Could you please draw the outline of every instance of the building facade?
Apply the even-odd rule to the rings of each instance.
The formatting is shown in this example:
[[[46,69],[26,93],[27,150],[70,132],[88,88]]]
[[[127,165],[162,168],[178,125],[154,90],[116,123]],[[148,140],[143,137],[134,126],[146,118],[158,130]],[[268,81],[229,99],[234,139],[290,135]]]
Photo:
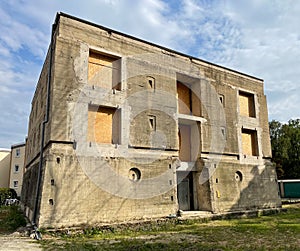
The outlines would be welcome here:
[[[21,195],[23,180],[23,175],[25,170],[24,166],[25,158],[25,143],[19,143],[21,144],[16,144],[11,146],[11,151],[10,170],[9,183],[9,187],[15,190],[19,198]]]
[[[209,211],[213,213],[281,207],[278,191],[276,173],[270,161],[271,155],[266,97],[263,88],[263,80],[174,51],[139,39],[59,12],[54,23],[51,43],[36,89],[32,102],[26,151],[26,171],[23,184],[22,201],[27,215],[42,227],[53,227],[115,222],[164,217],[181,211]]]
[[[9,181],[10,163],[10,157],[11,153],[9,149],[0,149],[0,188],[8,188],[9,186]]]

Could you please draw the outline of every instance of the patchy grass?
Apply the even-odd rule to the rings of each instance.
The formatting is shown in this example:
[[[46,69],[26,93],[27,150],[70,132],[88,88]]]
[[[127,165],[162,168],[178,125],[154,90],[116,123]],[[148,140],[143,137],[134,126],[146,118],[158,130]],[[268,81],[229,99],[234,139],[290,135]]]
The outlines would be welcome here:
[[[80,234],[68,237],[66,236],[54,237],[49,235],[41,242],[45,250],[124,250],[225,250],[300,250],[300,204],[286,206],[288,210],[279,214],[245,219],[218,220],[204,222],[199,220],[179,221],[174,221],[159,225],[146,226],[145,228],[133,229],[132,227],[128,229],[110,229],[106,230],[88,229],[84,234]]]
[[[21,211],[20,211],[18,206],[1,206],[0,209],[0,234],[8,234],[13,232],[19,227],[24,226],[26,225],[26,221]]]

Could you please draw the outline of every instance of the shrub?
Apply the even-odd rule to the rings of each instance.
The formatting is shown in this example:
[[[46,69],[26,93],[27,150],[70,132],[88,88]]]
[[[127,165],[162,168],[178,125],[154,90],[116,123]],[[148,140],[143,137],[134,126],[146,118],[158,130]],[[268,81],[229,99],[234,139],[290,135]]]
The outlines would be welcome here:
[[[13,231],[22,226],[26,226],[26,220],[23,215],[19,208],[19,206],[14,205],[12,206],[1,206],[0,209],[0,232],[8,232]]]
[[[10,188],[0,188],[0,205],[4,205],[6,199],[11,198],[11,195]]]

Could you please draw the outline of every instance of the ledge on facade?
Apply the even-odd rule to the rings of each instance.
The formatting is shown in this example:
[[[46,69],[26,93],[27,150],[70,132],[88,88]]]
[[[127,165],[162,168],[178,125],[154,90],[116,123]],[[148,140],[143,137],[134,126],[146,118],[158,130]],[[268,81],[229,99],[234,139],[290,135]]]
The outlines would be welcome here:
[[[277,214],[282,212],[286,212],[288,210],[285,208],[281,208],[277,207],[275,208],[271,208],[259,209],[240,211],[234,211],[218,213],[214,213],[207,211],[179,211],[179,215],[178,218],[183,220],[192,219],[207,219],[213,220],[234,219],[247,218],[254,217],[258,217],[264,215],[268,215]]]
[[[199,122],[204,123],[208,121],[205,118],[191,115],[183,114],[178,114],[177,116],[179,121],[184,124],[192,124],[194,122]]]
[[[177,167],[176,171],[195,171],[196,166],[195,163],[197,162],[188,162],[180,161],[180,165]]]

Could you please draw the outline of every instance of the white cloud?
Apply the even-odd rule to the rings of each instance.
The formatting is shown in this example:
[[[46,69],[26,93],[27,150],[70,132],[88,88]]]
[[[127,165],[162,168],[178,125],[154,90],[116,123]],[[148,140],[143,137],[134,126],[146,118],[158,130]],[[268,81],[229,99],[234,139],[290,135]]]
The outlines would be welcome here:
[[[73,15],[167,47],[216,63],[265,79],[265,85],[269,103],[270,118],[285,121],[292,117],[300,117],[298,109],[299,85],[298,67],[300,58],[300,32],[298,28],[300,21],[300,2],[289,0],[255,0],[251,1],[245,0],[237,1],[221,0],[217,1],[197,0],[166,1],[160,0],[142,0],[138,1],[124,0],[91,0],[87,2],[76,0],[69,1],[53,0],[2,0],[0,6],[0,111],[3,115],[0,124],[0,147],[8,147],[17,141],[22,141],[26,135],[28,115],[30,111],[30,103],[43,61],[49,44],[51,27],[57,11],[62,11]]]
[[[269,102],[269,111],[270,118],[285,121],[293,117],[300,117],[300,113],[297,107],[300,104],[296,97],[300,95],[298,66],[300,62],[300,32],[297,26],[300,22],[300,16],[297,14],[300,10],[300,2],[287,0],[288,1],[276,1],[258,0],[256,1],[226,1],[224,13],[238,26],[241,33],[239,40],[241,47],[238,49],[228,47],[226,52],[234,56],[228,61],[221,62],[236,69],[253,74],[264,79]]]

